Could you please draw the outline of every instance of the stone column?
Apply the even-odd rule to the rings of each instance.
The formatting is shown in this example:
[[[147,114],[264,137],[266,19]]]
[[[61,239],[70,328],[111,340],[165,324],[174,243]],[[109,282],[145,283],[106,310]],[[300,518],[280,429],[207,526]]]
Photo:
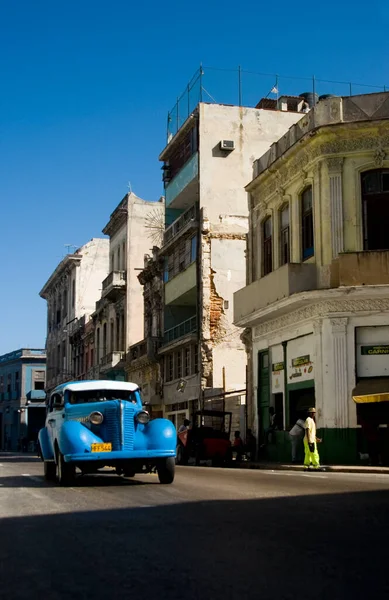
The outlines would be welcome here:
[[[349,423],[348,414],[348,406],[349,402],[348,396],[347,373],[347,328],[348,318],[331,318],[330,322],[332,337],[333,371],[332,376],[333,380],[334,402],[335,408],[334,423],[337,428],[347,428]]]
[[[344,251],[344,238],[343,215],[342,177],[343,159],[342,157],[335,157],[333,158],[328,158],[327,162],[329,177],[330,207],[331,215],[331,228],[332,250],[332,257],[336,258],[338,254]]]

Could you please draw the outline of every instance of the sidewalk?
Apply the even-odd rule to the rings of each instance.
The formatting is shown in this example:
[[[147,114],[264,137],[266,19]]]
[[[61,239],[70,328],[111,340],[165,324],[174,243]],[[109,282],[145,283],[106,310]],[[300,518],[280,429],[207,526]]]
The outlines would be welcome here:
[[[389,467],[384,466],[342,465],[322,465],[321,469],[327,472],[350,473],[359,473],[388,474],[389,476]],[[263,462],[254,462],[246,461],[238,462],[234,461],[234,467],[244,469],[282,470],[297,471],[305,471],[304,465],[297,464],[277,463]]]

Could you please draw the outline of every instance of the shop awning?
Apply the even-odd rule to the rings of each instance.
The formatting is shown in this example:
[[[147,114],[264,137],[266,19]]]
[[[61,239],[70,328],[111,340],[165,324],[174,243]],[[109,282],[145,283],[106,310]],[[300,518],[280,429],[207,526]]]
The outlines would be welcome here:
[[[358,382],[352,393],[354,401],[359,404],[368,403],[389,402],[389,378],[367,378]]]

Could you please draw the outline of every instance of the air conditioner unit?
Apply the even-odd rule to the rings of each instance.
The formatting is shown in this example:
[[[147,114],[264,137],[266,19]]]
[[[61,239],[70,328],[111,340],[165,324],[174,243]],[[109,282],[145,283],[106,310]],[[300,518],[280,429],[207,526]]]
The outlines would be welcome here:
[[[221,140],[220,143],[220,149],[226,151],[231,151],[235,149],[235,144],[233,140]]]

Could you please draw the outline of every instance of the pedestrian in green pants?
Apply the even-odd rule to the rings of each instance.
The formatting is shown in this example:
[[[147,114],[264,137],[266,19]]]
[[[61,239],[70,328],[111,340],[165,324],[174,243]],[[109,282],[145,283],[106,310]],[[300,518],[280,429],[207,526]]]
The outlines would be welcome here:
[[[320,441],[316,436],[316,412],[315,408],[310,408],[308,411],[308,416],[305,422],[305,426],[304,447],[305,452],[304,465],[307,470],[311,467],[315,469],[320,469],[320,459],[319,454],[317,448],[317,442]]]

